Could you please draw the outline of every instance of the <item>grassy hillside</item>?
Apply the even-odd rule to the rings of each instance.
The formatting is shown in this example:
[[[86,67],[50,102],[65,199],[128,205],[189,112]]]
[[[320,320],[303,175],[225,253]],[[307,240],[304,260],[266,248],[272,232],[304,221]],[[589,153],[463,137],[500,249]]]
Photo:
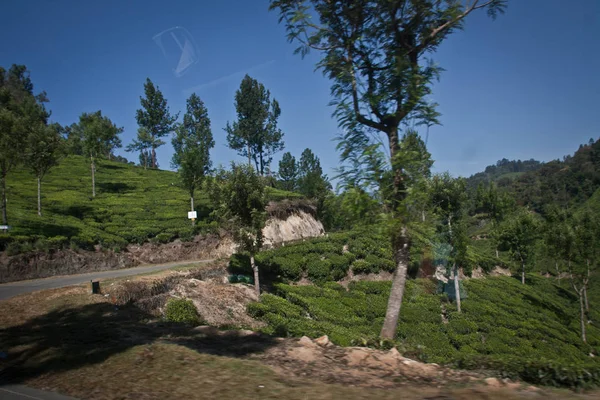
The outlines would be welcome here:
[[[189,239],[196,233],[216,227],[207,219],[212,208],[204,190],[196,192],[195,206],[199,220],[194,230],[186,216],[191,204],[187,193],[177,185],[177,176],[175,172],[158,170],[145,170],[141,167],[103,160],[98,166],[96,176],[97,196],[92,199],[90,166],[87,159],[77,156],[70,156],[65,159],[45,177],[42,186],[42,217],[37,216],[37,185],[34,176],[22,167],[10,174],[7,180],[8,216],[11,229],[9,235],[3,235],[3,246],[11,246],[12,251],[21,251],[35,245],[36,237],[53,239],[38,241],[38,246],[70,245],[85,248],[98,244],[108,248],[119,248],[131,242],[142,242],[149,239],[166,242],[176,238]],[[272,189],[270,194],[273,199],[298,196],[293,193],[284,192]]]
[[[583,386],[600,383],[600,360],[588,356],[591,352],[600,354],[600,327],[593,323],[588,325],[588,344],[584,344],[579,337],[578,305],[576,297],[570,292],[555,285],[553,280],[532,275],[524,286],[516,278],[504,277],[465,281],[464,286],[468,296],[462,303],[463,313],[457,313],[454,304],[447,302],[444,295],[437,294],[436,285],[430,280],[420,279],[408,282],[396,342],[404,355],[425,361],[459,366],[465,368],[491,368],[511,377],[548,385]],[[267,332],[278,335],[316,337],[327,334],[334,343],[342,345],[374,344],[383,323],[391,282],[353,282],[348,291],[332,281],[320,287],[277,284],[275,294],[264,294],[260,302],[249,305],[249,313],[268,323]],[[591,316],[593,321],[600,320],[600,310],[594,309]]]

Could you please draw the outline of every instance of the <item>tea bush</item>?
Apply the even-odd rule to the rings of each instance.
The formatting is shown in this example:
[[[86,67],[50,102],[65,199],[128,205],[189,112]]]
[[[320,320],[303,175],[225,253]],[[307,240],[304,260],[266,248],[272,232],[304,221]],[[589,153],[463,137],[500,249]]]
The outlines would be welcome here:
[[[600,384],[600,361],[588,354],[600,354],[600,329],[593,323],[587,327],[588,344],[583,343],[579,336],[579,312],[577,298],[569,291],[555,284],[553,280],[531,274],[528,285],[521,285],[519,281],[511,277],[501,277],[463,281],[469,297],[462,301],[462,312],[458,313],[454,304],[445,302],[442,296],[436,294],[436,284],[430,280],[420,279],[407,281],[395,343],[406,357],[464,368],[493,370],[506,377],[523,380],[536,384],[573,387],[587,387]],[[260,303],[252,303],[248,308],[248,312],[267,323],[266,332],[284,336],[302,336],[317,337],[326,333],[337,345],[375,344],[384,319],[391,282],[358,281],[349,283],[348,291],[335,282],[326,282],[318,286],[293,286],[285,284],[275,284],[275,294],[263,294]],[[591,308],[589,317],[593,321],[600,320],[600,314]],[[442,307],[446,309],[447,324],[442,322]]]
[[[175,172],[163,170],[146,170],[141,167],[105,160],[100,161],[97,166],[96,181],[97,196],[91,197],[91,177],[88,160],[80,156],[68,156],[61,160],[60,164],[51,170],[44,179],[42,194],[42,218],[36,214],[37,185],[35,177],[24,167],[17,168],[7,176],[8,195],[11,200],[7,210],[11,229],[8,234],[0,234],[0,251],[5,251],[12,242],[11,254],[39,249],[44,251],[68,247],[75,249],[93,249],[96,244],[104,248],[119,249],[130,243],[143,243],[150,240],[162,243],[178,238],[184,241],[190,241],[196,234],[214,232],[219,228],[218,223],[208,218],[213,208],[204,190],[196,191],[195,206],[199,218],[193,228],[187,218],[189,206],[189,195],[177,185],[178,178]],[[267,187],[267,196],[272,200],[301,197],[297,194]],[[25,236],[25,241],[14,239]],[[46,239],[36,244],[39,238]]]
[[[191,300],[181,299],[172,299],[167,302],[165,309],[165,318],[167,321],[181,323],[194,326],[200,324],[201,320],[194,304]]]

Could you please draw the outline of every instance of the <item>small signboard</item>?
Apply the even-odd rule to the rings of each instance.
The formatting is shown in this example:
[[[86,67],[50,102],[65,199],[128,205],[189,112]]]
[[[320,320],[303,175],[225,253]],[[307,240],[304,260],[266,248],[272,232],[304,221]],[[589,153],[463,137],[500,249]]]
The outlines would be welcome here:
[[[2,230],[6,231],[10,229],[10,226],[6,225],[0,225],[0,230]]]
[[[195,211],[192,211],[188,212],[188,219],[192,219],[193,220],[197,218],[197,212]]]

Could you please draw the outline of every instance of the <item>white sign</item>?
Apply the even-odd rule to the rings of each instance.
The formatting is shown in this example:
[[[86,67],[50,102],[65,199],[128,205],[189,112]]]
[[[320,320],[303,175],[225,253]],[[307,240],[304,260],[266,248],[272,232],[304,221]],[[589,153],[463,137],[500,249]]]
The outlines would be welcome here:
[[[191,211],[189,212],[188,213],[188,219],[196,219],[197,217],[197,212],[195,211]]]
[[[8,230],[10,227],[7,225],[0,225],[0,230]]]

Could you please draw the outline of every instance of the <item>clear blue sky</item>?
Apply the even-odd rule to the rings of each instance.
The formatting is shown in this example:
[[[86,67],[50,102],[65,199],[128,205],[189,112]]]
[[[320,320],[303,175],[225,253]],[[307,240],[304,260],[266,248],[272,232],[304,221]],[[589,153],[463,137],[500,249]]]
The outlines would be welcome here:
[[[123,144],[129,143],[137,131],[135,115],[147,76],[162,89],[172,111],[184,110],[185,98],[194,90],[207,104],[216,142],[213,157],[216,164],[242,159],[226,147],[224,125],[235,118],[233,97],[245,72],[264,83],[282,107],[280,126],[285,133],[286,150],[298,157],[305,147],[310,147],[320,158],[326,172],[331,176],[339,161],[332,140],[338,131],[337,124],[331,117],[329,82],[313,69],[317,54],[302,59],[293,53],[295,45],[287,43],[284,27],[278,24],[276,13],[267,11],[268,0],[122,1],[39,0],[15,1],[2,4],[3,21],[0,27],[0,64],[6,68],[15,63],[28,65],[36,89],[48,92],[53,120],[65,125],[75,122],[81,113],[100,109],[120,126],[124,126]],[[467,176],[502,158],[551,160],[573,152],[579,144],[600,136],[600,51],[600,0],[511,0],[506,14],[493,21],[481,13],[468,19],[465,31],[456,34],[443,44],[435,58],[445,70],[432,98],[439,103],[443,126],[431,127],[428,145],[435,159],[434,170]],[[173,27],[183,27],[195,43],[198,61],[178,76],[173,72],[178,62],[170,57],[175,44],[170,32],[163,33],[164,54],[153,37]],[[160,168],[170,168],[172,149],[169,141],[158,151]],[[119,149],[119,154],[137,162],[137,156]],[[181,28],[176,36],[183,46],[184,40]]]

